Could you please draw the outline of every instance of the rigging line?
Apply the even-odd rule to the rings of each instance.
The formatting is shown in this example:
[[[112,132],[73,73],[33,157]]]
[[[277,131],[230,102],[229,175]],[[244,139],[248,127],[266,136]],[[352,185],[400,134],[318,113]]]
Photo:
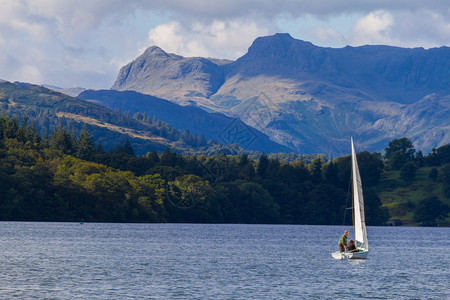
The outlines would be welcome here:
[[[350,192],[351,184],[352,176],[350,176],[348,187],[347,197],[345,207],[344,214],[343,225],[345,225],[346,216],[346,212],[348,208],[347,205],[348,207],[348,201]]]

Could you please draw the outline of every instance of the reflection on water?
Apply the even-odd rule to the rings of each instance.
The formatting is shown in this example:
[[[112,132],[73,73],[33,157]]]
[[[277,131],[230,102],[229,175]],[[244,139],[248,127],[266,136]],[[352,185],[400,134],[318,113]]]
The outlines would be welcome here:
[[[232,298],[275,299],[298,298],[379,298],[406,299],[413,298],[448,299],[450,232],[449,228],[368,227],[368,232],[371,252],[368,260],[332,260],[330,253],[336,250],[338,240],[345,228],[338,226],[245,225],[151,224],[33,223],[1,222],[0,227],[0,298],[84,298],[112,299],[135,298]]]

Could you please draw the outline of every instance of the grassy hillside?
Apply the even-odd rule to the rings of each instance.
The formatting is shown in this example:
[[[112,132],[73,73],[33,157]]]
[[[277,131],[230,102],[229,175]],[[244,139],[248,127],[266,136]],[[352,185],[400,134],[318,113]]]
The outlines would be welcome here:
[[[104,148],[108,149],[124,142],[128,139],[131,143],[137,154],[141,155],[154,150],[162,152],[167,148],[183,153],[190,153],[205,149],[209,147],[206,140],[188,132],[178,130],[159,120],[142,117],[133,118],[116,110],[112,110],[96,104],[59,93],[40,86],[28,84],[24,85],[2,82],[0,86],[0,114],[5,113],[10,116],[16,116],[20,119],[27,115],[28,122],[34,124],[40,134],[44,135],[59,127],[63,127],[78,135],[82,130],[84,126],[88,128],[96,144],[101,143]]]
[[[430,171],[434,167],[423,167],[418,170],[416,178],[410,181],[405,181],[400,178],[400,171],[383,172],[380,182],[375,187],[376,190],[384,206],[388,208],[391,219],[398,219],[402,221],[404,225],[419,225],[414,222],[413,215],[413,211],[420,201],[433,196],[437,196],[444,204],[450,205],[450,199],[445,197],[442,190],[443,185],[439,178],[436,181],[429,178]],[[439,221],[439,224],[445,226],[450,226],[450,216],[445,221]],[[442,168],[437,167],[439,172]]]

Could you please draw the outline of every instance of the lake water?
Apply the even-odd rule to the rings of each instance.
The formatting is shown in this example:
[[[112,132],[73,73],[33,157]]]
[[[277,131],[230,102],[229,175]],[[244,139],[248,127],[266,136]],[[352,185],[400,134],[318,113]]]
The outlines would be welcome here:
[[[450,267],[449,263],[450,247],[450,228],[386,227],[367,227],[371,252],[368,260],[333,260],[330,253],[337,249],[337,242],[345,227],[339,226],[249,225],[148,224],[44,223],[0,222],[0,298],[93,299],[267,299],[328,299],[351,298],[398,299],[450,299]]]

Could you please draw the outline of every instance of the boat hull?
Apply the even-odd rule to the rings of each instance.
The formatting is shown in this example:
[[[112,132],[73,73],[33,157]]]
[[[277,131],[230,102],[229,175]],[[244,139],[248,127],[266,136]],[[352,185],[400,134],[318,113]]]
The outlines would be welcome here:
[[[354,252],[340,252],[338,251],[334,252],[331,254],[334,259],[367,259],[368,257],[369,251],[365,250],[364,251]]]

